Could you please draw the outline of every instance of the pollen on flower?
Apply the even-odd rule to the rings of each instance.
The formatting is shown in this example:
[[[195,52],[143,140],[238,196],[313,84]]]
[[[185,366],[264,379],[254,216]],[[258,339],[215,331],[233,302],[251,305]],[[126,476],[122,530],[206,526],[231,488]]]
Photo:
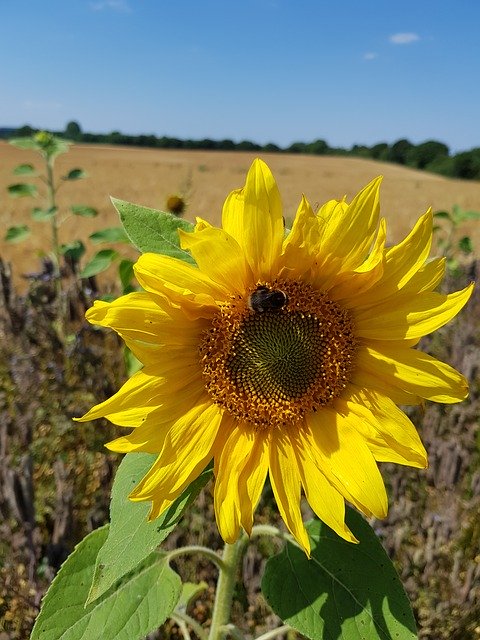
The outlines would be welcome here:
[[[350,313],[305,282],[276,280],[270,283],[260,283],[264,290],[285,292],[287,302],[283,307],[256,311],[249,303],[250,291],[243,297],[239,295],[223,305],[202,338],[200,352],[205,387],[213,401],[237,418],[250,423],[257,428],[277,427],[298,422],[308,413],[328,404],[344,390],[353,369],[356,344],[353,323]]]

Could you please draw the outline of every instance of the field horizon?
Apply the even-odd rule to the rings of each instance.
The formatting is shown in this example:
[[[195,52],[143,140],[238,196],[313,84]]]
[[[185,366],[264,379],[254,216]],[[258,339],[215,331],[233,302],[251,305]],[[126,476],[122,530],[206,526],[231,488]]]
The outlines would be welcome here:
[[[346,196],[348,201],[366,184],[378,175],[384,176],[381,192],[381,214],[387,218],[388,244],[398,242],[408,233],[418,217],[431,206],[433,210],[450,210],[455,203],[465,209],[480,210],[480,182],[452,179],[394,164],[361,158],[233,151],[153,149],[87,144],[77,144],[56,160],[55,171],[57,181],[72,168],[80,167],[88,173],[87,179],[63,184],[58,192],[59,216],[67,218],[60,228],[60,242],[83,239],[89,257],[100,248],[87,239],[93,231],[119,225],[118,217],[110,201],[111,196],[164,211],[166,198],[173,193],[184,193],[188,204],[185,218],[193,221],[197,215],[216,225],[220,224],[223,201],[231,190],[242,186],[251,161],[258,155],[268,163],[278,183],[287,220],[292,219],[303,192],[314,207],[330,199]],[[42,173],[43,169],[39,156],[32,152],[17,149],[5,142],[0,142],[0,190],[3,195],[0,221],[3,228],[0,257],[12,265],[15,281],[22,283],[21,274],[38,270],[38,256],[50,247],[50,225],[46,223],[31,221],[30,214],[32,207],[42,205],[40,198],[9,198],[6,187],[16,182],[35,182],[41,193],[42,185],[38,178],[23,180],[11,173],[18,164],[31,163]],[[8,227],[27,223],[32,230],[31,237],[17,244],[6,243],[3,238]],[[74,204],[94,206],[100,214],[95,218],[68,217],[68,207]],[[473,222],[461,229],[461,235],[470,235],[479,256],[480,232],[478,223]]]

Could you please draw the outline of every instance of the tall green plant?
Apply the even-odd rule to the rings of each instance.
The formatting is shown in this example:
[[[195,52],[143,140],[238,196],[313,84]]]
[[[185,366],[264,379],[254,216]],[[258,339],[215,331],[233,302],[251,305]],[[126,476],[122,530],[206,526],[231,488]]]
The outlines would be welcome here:
[[[31,164],[20,164],[13,171],[13,175],[39,179],[43,184],[43,188],[39,189],[35,183],[29,182],[19,182],[8,186],[9,195],[13,198],[28,197],[38,198],[42,200],[42,206],[33,207],[31,213],[32,220],[39,222],[49,222],[51,229],[51,241],[50,252],[54,266],[54,274],[60,283],[60,264],[62,255],[69,256],[77,262],[86,250],[83,243],[78,240],[62,246],[59,241],[59,226],[72,215],[83,217],[95,217],[98,212],[92,207],[84,205],[72,205],[69,211],[62,214],[57,203],[57,192],[66,183],[85,178],[87,174],[80,168],[71,168],[66,175],[57,178],[54,171],[56,158],[69,150],[71,143],[45,131],[40,131],[31,136],[11,139],[9,143],[20,149],[36,151],[43,161],[43,171],[39,171]],[[11,226],[6,233],[5,238],[6,242],[21,242],[30,235],[31,231],[28,225]]]
[[[439,223],[433,226],[433,231],[436,237],[438,247],[446,258],[447,269],[454,275],[458,274],[462,261],[462,257],[470,257],[474,249],[472,241],[469,235],[463,235],[459,238],[459,230],[466,222],[480,220],[480,211],[466,210],[454,204],[451,211],[442,210],[434,213],[434,220]]]

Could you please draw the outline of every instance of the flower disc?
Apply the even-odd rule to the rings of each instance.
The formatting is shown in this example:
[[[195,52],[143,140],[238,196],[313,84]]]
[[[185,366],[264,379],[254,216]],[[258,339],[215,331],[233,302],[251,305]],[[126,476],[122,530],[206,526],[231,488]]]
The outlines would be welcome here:
[[[301,420],[306,412],[313,411],[330,403],[345,387],[351,371],[355,347],[355,341],[352,321],[348,312],[306,283],[276,280],[272,283],[262,284],[245,298],[239,297],[222,306],[211,327],[205,334],[200,347],[206,389],[216,404],[226,409],[235,417],[246,421],[258,427],[280,426]],[[249,302],[259,289],[275,294],[283,292],[286,303],[280,308],[264,308],[258,304],[252,309]]]

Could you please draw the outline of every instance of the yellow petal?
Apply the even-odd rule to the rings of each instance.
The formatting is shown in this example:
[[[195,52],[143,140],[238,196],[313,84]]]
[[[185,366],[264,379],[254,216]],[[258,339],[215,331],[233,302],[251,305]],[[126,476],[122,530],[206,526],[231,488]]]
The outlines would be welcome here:
[[[451,320],[463,307],[467,302],[473,290],[473,283],[463,290],[451,294],[445,295],[433,292],[425,292],[412,298],[411,294],[399,295],[393,300],[387,300],[374,306],[364,309],[355,309],[356,334],[361,338],[385,340],[393,340],[419,338],[436,330]]]
[[[426,291],[433,291],[444,278],[446,266],[446,258],[436,258],[427,263],[412,276],[402,289],[402,295],[406,293],[413,295]]]
[[[205,323],[200,320],[193,322],[187,318],[183,312],[170,306],[161,297],[150,293],[140,292],[122,296],[110,303],[99,301],[95,301],[93,306],[86,313],[87,320],[93,324],[111,328],[119,334],[138,359],[144,364],[154,364],[163,358],[164,347],[185,349],[185,355],[190,350],[195,350],[199,342],[201,332],[206,328]],[[182,357],[181,352],[178,357]]]
[[[243,441],[242,445],[243,449],[247,454],[239,479],[239,508],[242,526],[250,536],[253,524],[253,515],[258,502],[261,496],[269,466],[269,440],[267,430],[254,432],[254,438],[251,437],[252,431],[251,427],[247,426],[243,433]]]
[[[421,216],[412,230],[403,241],[385,251],[385,259],[383,277],[367,291],[363,291],[353,295],[346,302],[347,307],[365,307],[377,304],[402,290],[407,284],[423,266],[429,254],[432,240],[432,213],[429,209],[425,214]]]
[[[335,284],[329,290],[329,295],[335,300],[347,300],[346,307],[351,306],[349,303],[352,298],[360,295],[367,291],[377,282],[381,280],[384,272],[384,250],[386,239],[386,222],[383,218],[380,222],[379,229],[372,251],[365,261],[355,270],[350,272],[342,272],[335,280]]]
[[[387,510],[387,498],[383,481],[373,456],[368,447],[363,437],[358,433],[352,416],[344,416],[330,409],[325,408],[317,412],[309,414],[307,421],[307,428],[304,435],[310,447],[310,457],[325,474],[334,487],[360,510],[368,516],[373,515],[379,518],[385,517]]]
[[[305,274],[317,258],[320,250],[320,230],[317,218],[307,199],[303,196],[296,213],[291,230],[288,234],[283,243],[282,255],[280,259],[279,275],[292,279],[298,278]]]
[[[371,182],[357,194],[348,207],[335,207],[332,215],[326,219],[326,225],[324,229],[322,240],[322,251],[327,256],[343,256],[343,270],[347,271],[356,269],[364,260],[370,249],[378,223],[379,207],[379,189],[382,178],[378,177]],[[327,210],[322,208],[319,215],[325,219]]]
[[[376,375],[369,371],[357,367],[352,373],[350,381],[354,386],[371,390],[379,393],[392,399],[395,404],[399,405],[414,406],[422,403],[422,398],[414,393],[399,388],[397,383],[392,384],[384,380],[378,371]]]
[[[153,453],[160,453],[164,444],[165,437],[172,425],[182,416],[198,403],[205,402],[206,397],[203,380],[198,379],[172,394],[166,395],[163,399],[164,403],[147,414],[143,422],[129,434],[115,439],[105,445],[108,449],[121,453],[126,453],[134,451],[143,451]]]
[[[269,168],[263,161],[257,159],[253,163],[247,175],[246,183],[243,189],[232,192],[226,201],[223,210],[223,228],[227,233],[235,238],[245,254],[256,280],[268,280],[277,275],[276,267],[282,244],[284,231],[281,200],[277,185]]]
[[[466,398],[468,394],[468,383],[462,375],[450,366],[420,351],[413,349],[395,347],[390,349],[383,347],[380,351],[369,345],[359,349],[357,356],[357,362],[358,368],[375,374],[391,384],[407,390],[425,399],[448,404],[458,402]]]
[[[218,309],[217,300],[224,300],[230,291],[214,282],[197,268],[171,257],[152,253],[146,253],[141,255],[134,267],[135,274],[140,285],[145,289],[155,294],[164,294],[170,302],[188,310],[197,310],[198,317],[211,317]]]
[[[191,252],[200,270],[223,288],[232,292],[243,293],[254,284],[252,273],[245,259],[245,255],[236,240],[222,229],[210,227],[188,234],[180,229],[179,233],[182,248],[187,249]]]
[[[152,500],[154,496],[164,496],[170,500],[180,494],[204,469],[212,457],[212,449],[222,417],[220,410],[208,399],[196,405],[178,419],[171,427],[165,439],[161,453],[151,468],[130,495],[130,499],[136,501]]]
[[[183,387],[201,378],[201,372],[194,353],[189,356],[185,355],[180,359],[175,351],[164,350],[162,363],[148,366],[137,372],[122,386],[118,392],[108,399],[91,408],[83,417],[74,420],[82,422],[103,417],[120,426],[136,427],[143,423],[147,415],[155,408],[163,404],[166,399]]]
[[[232,545],[238,538],[240,530],[239,479],[243,461],[241,457],[244,453],[242,446],[243,442],[239,430],[236,426],[230,429],[230,433],[223,443],[220,452],[215,451],[215,475],[214,498],[215,515],[218,528],[223,540]]]
[[[352,414],[356,422],[357,430],[366,438],[368,445],[376,460],[387,462],[394,462],[420,468],[427,468],[427,453],[414,426],[407,416],[388,398],[377,393],[367,390],[361,390],[356,394],[351,396],[350,400],[336,399],[335,408],[345,415]]]
[[[301,429],[297,437],[292,442],[292,446],[295,453],[302,484],[308,503],[319,518],[340,536],[350,542],[358,542],[345,523],[345,506],[344,497],[335,489],[322,472],[309,456],[307,452],[309,444],[303,440]]]
[[[279,430],[274,430],[271,437],[270,454],[270,476],[271,484],[279,511],[287,527],[299,544],[305,551],[310,556],[310,542],[303,521],[300,509],[301,487],[300,475],[295,461],[295,457],[290,440],[287,435]]]

